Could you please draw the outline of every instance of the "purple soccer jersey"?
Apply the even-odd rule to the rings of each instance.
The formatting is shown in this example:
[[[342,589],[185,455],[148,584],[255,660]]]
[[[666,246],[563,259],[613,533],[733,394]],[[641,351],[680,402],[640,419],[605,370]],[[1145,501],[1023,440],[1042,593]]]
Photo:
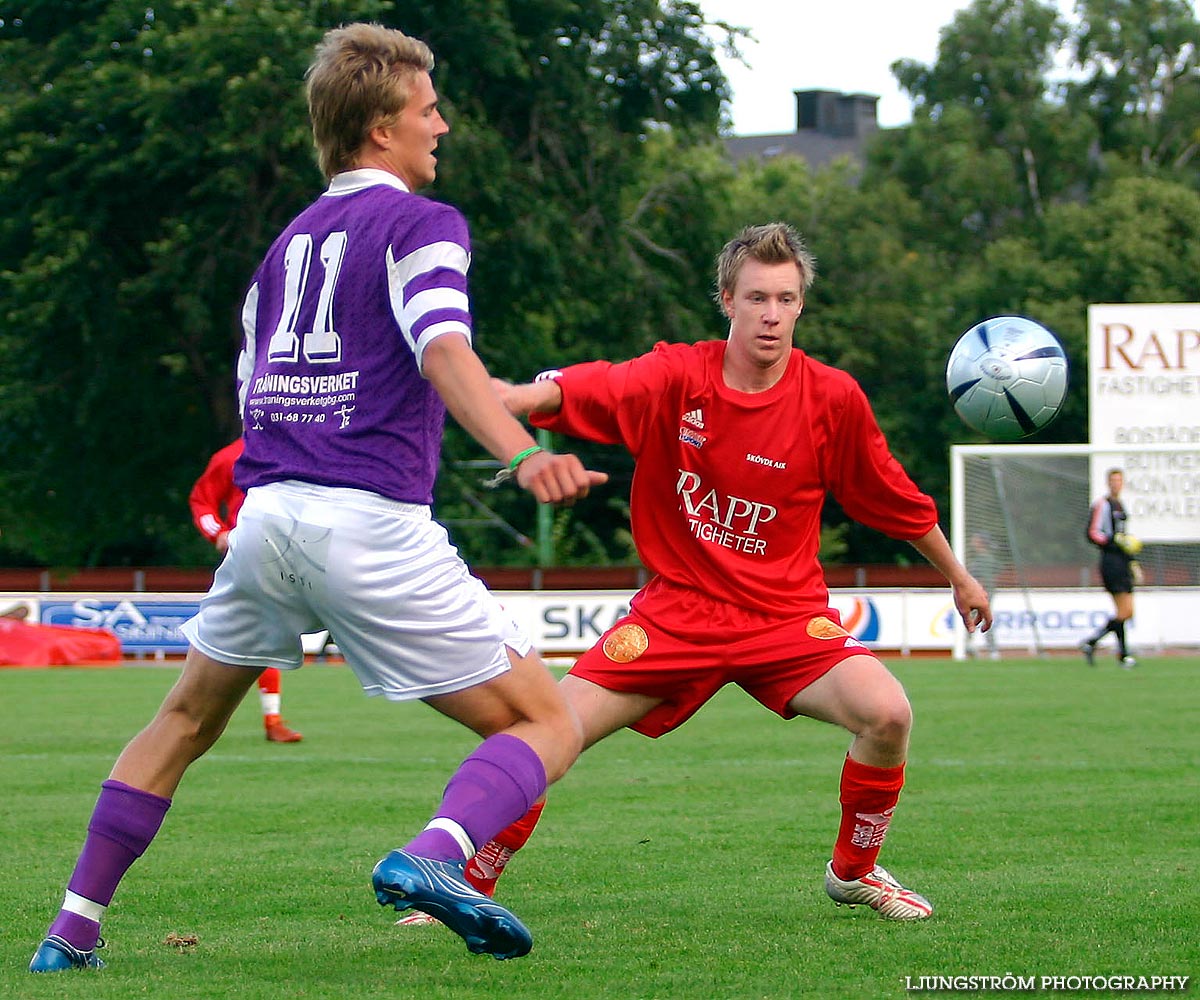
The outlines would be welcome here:
[[[325,193],[296,217],[272,246],[255,275],[243,307],[244,346],[238,362],[239,397],[244,426],[245,451],[234,472],[240,489],[286,480],[364,489],[401,502],[430,504],[445,420],[445,404],[419,370],[424,350],[433,339],[448,332],[472,338],[466,275],[471,260],[466,222],[456,209],[408,192],[397,178],[378,170],[354,170],[336,176]]]

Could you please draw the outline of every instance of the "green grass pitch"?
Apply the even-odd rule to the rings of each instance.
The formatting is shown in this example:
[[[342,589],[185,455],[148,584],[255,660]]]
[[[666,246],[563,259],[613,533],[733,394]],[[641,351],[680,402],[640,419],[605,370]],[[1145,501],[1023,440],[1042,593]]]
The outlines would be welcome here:
[[[424,706],[366,699],[345,667],[313,665],[284,679],[285,715],[306,737],[300,745],[265,743],[253,691],[214,750],[190,770],[157,841],[126,878],[107,914],[106,970],[33,977],[24,970],[62,896],[100,783],[124,742],[148,719],[175,675],[172,666],[0,671],[0,833],[4,862],[0,997],[172,998],[563,998],[867,998],[905,996],[922,976],[1188,975],[1200,977],[1200,906],[1195,885],[1200,757],[1200,657],[1144,657],[1134,671],[1087,667],[1074,657],[978,663],[894,658],[890,663],[913,699],[916,721],[906,788],[881,861],[937,907],[933,919],[915,924],[885,922],[866,909],[835,908],[820,880],[837,822],[837,780],[847,735],[806,719],[783,722],[729,688],[680,731],[655,742],[623,731],[590,751],[555,789],[538,832],[501,881],[500,896],[535,932],[533,954],[507,963],[471,955],[444,927],[397,929],[368,886],[374,861],[409,838],[430,814],[451,771],[477,740]],[[198,938],[184,949],[166,943],[172,934]]]

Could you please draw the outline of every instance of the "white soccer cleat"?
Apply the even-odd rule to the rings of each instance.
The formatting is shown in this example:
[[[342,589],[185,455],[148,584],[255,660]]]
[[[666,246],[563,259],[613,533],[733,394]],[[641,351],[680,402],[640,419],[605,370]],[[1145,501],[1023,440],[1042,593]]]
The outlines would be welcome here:
[[[830,861],[825,872],[825,890],[832,900],[839,905],[866,905],[875,910],[883,917],[896,920],[919,920],[928,918],[934,911],[929,901],[917,893],[903,887],[882,867],[877,864],[869,874],[854,880],[842,880],[835,875]]]

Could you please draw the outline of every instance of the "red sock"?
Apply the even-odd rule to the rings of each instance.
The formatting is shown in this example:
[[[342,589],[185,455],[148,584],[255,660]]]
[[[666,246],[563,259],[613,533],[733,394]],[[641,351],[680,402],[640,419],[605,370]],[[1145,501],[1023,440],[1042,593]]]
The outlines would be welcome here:
[[[842,806],[842,816],[832,859],[834,872],[840,879],[853,880],[870,873],[876,862],[904,782],[904,765],[892,768],[881,768],[860,763],[847,755],[841,777],[840,801]]]
[[[261,672],[258,682],[264,725],[268,729],[281,721],[281,673],[278,668],[268,667]]]
[[[494,895],[497,881],[514,853],[526,844],[539,820],[545,803],[544,800],[535,803],[528,812],[485,844],[467,864],[465,870],[466,880],[478,891],[489,897]]]

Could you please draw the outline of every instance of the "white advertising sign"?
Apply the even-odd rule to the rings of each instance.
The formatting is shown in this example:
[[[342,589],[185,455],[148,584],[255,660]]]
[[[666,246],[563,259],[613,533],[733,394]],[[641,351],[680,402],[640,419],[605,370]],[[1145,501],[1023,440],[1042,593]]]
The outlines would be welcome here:
[[[914,653],[951,650],[962,626],[948,589],[832,590],[829,599],[847,631],[869,648]],[[1054,650],[1072,649],[1102,626],[1112,614],[1111,597],[1098,589],[999,591],[994,596],[996,638],[1002,651],[1022,653],[1037,647]],[[549,591],[541,592],[496,592],[499,599],[543,655],[575,655],[591,647],[628,609],[633,591]],[[1193,612],[1200,604],[1200,588],[1139,588],[1137,613],[1129,627],[1130,641],[1137,650],[1200,646],[1200,616]]]
[[[197,611],[200,595],[149,593],[82,594],[0,594],[0,611],[19,605],[26,609],[29,622],[107,628],[119,636],[126,657],[181,655],[188,646],[177,626]],[[910,653],[951,651],[962,627],[947,589],[833,590],[829,599],[849,634],[872,649]],[[1105,623],[1111,614],[1111,598],[1099,589],[1039,590],[1030,591],[1000,590],[994,595],[995,633],[1000,650],[1011,653],[1071,649]],[[588,649],[627,611],[634,591],[497,591],[496,596],[531,639],[537,651],[547,656],[573,657]],[[1134,650],[1200,647],[1200,587],[1152,588],[1138,589],[1137,613],[1128,629]],[[305,652],[312,655],[323,651],[328,632],[303,636]]]
[[[995,636],[1000,650],[1031,651],[1037,648],[1052,650],[1073,649],[1096,633],[1112,616],[1112,598],[1101,590],[1061,590],[1035,589],[1026,594],[1019,591],[997,591],[992,600]],[[1127,636],[1134,652],[1200,646],[1200,618],[1194,611],[1200,604],[1200,589],[1193,587],[1147,588],[1138,588],[1136,613],[1127,626]],[[1101,645],[1107,655],[1116,655],[1111,635]],[[977,641],[976,646],[985,648],[985,643]]]
[[[830,592],[830,602],[849,634],[869,647],[910,652],[949,649],[953,642],[956,617],[949,587],[942,589],[894,589],[870,591],[837,590]],[[542,654],[577,654],[593,646],[603,633],[628,611],[633,591],[545,591],[541,592],[497,592],[496,596]]]
[[[1089,404],[1089,436],[1092,446],[1111,447],[1121,454],[1096,456],[1091,462],[1092,497],[1104,495],[1107,468],[1118,464],[1126,472],[1122,499],[1141,540],[1163,542],[1200,540],[1200,303],[1170,304],[1096,304],[1088,309]],[[1181,451],[1143,451],[1144,446],[1183,445]]]

